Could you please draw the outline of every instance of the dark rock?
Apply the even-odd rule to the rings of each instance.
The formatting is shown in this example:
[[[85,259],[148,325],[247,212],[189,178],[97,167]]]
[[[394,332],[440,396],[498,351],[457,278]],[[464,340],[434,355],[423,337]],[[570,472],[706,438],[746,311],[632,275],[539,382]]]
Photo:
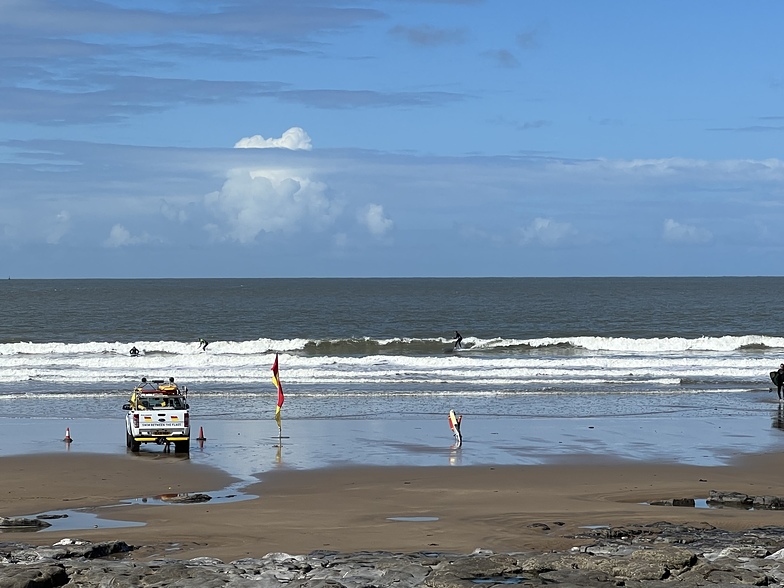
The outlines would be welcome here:
[[[55,561],[80,558],[89,559],[101,558],[109,555],[131,551],[133,548],[121,541],[94,543],[64,539],[51,546],[45,546],[35,547],[18,544],[12,544],[5,550],[0,552],[0,560],[4,563],[35,563],[45,561]]]
[[[64,567],[61,565],[45,564],[25,565],[12,565],[0,565],[0,588],[46,588],[63,586],[68,583],[69,579]]]
[[[41,558],[57,560],[79,558],[92,559],[99,558],[118,553],[125,553],[133,549],[122,541],[103,542],[99,543],[82,542],[66,543],[62,541],[50,547],[44,547],[35,549]]]
[[[672,505],[678,507],[695,507],[695,499],[691,498],[681,498],[672,500]]]
[[[706,502],[709,507],[731,507],[748,509],[752,508],[762,510],[777,510],[784,509],[784,498],[775,496],[752,496],[742,493],[711,490],[708,498]],[[696,501],[692,498],[673,498],[669,499],[653,500],[648,503],[653,506],[671,506],[696,507]]]
[[[691,498],[675,498],[673,499],[657,500],[651,501],[647,504],[654,506],[665,506],[688,507],[695,507],[696,503],[695,499]]]
[[[569,568],[571,569],[562,569],[546,572],[540,575],[539,578],[548,584],[565,585],[570,585],[589,588],[598,587],[604,587],[616,585],[616,582],[613,576],[598,570],[584,570]]]
[[[550,527],[546,524],[537,522],[538,523],[532,523],[527,526],[530,528],[538,528],[544,531],[549,531]]]
[[[65,585],[80,588],[287,588],[492,588],[555,586],[566,587],[685,588],[715,586],[783,585],[784,581],[784,528],[771,526],[735,532],[718,529],[707,524],[684,525],[660,522],[647,525],[633,525],[607,529],[588,529],[574,537],[583,545],[561,552],[500,554],[479,548],[470,554],[420,552],[407,554],[373,551],[350,553],[317,550],[307,555],[271,553],[259,558],[246,558],[227,563],[207,556],[186,560],[161,559],[141,562],[121,557],[127,547],[122,541],[97,544],[66,539],[50,547],[32,547],[19,544],[0,544],[0,588]]]
[[[784,498],[773,496],[754,496],[752,503],[753,508],[760,510],[766,509],[773,510],[779,510],[784,509]]]
[[[693,566],[697,560],[696,554],[689,550],[683,548],[671,546],[664,546],[657,548],[642,549],[635,551],[629,556],[629,560],[633,562],[645,562],[654,563],[662,566],[669,570],[677,570]]]
[[[0,528],[20,528],[19,530],[23,530],[22,528],[26,528],[37,529],[49,527],[51,524],[37,518],[13,517],[0,517]]]
[[[750,508],[753,504],[754,497],[751,497],[746,494],[735,492],[722,492],[714,490],[711,490],[707,503],[708,505],[715,506],[727,506],[745,508]]]
[[[562,569],[581,569],[589,567],[589,562],[593,559],[590,555],[582,553],[543,553],[539,554],[527,554],[520,557],[518,561],[521,571],[540,575],[550,571]]]
[[[435,566],[435,570],[442,571],[462,579],[473,580],[478,578],[501,577],[519,573],[522,569],[516,558],[509,555],[467,556],[458,558],[451,562]]]
[[[213,498],[209,495],[200,493],[196,493],[192,494],[166,494],[159,497],[162,501],[169,503],[201,503],[209,501]]]

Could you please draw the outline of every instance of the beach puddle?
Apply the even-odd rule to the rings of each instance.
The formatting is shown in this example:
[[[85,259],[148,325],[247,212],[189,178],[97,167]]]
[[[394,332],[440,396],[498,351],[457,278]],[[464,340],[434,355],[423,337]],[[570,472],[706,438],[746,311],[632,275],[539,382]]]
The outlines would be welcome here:
[[[177,494],[173,493],[147,497],[141,497],[122,501],[123,505],[145,504],[146,505],[178,505],[203,504],[208,502],[211,504],[219,504],[249,500],[257,498],[258,496],[239,493],[220,496],[211,495],[203,495],[195,493],[189,494]],[[209,496],[209,498],[204,498],[201,496]]]
[[[19,532],[42,532],[131,527],[144,526],[146,523],[102,518],[98,512],[117,507],[140,504],[162,506],[198,504],[220,504],[254,499],[258,496],[237,491],[232,491],[233,487],[228,487],[219,495],[215,493],[174,493],[124,500],[115,505],[43,512],[30,517],[15,517],[22,518],[36,519],[43,522],[47,526],[32,526],[34,525],[0,527],[0,533]]]
[[[145,523],[132,521],[125,521],[101,518],[99,514],[95,512],[74,510],[67,511],[58,511],[51,513],[42,513],[45,514],[67,514],[66,518],[46,519],[52,526],[40,530],[43,532],[79,530],[97,528],[95,529],[119,528],[145,526]]]
[[[388,517],[387,520],[399,522],[431,522],[438,521],[440,517],[430,516],[401,516],[397,517]]]
[[[208,493],[170,493],[153,496],[133,498],[121,501],[122,505],[134,504],[157,505],[174,505],[201,504],[209,502],[211,504],[219,504],[256,499],[257,495],[249,494],[242,492],[241,488],[247,484],[244,482],[240,482],[221,490],[219,494],[214,492]]]
[[[470,580],[473,584],[504,584],[511,585],[520,584],[530,579],[526,577],[520,576],[513,576],[511,577],[499,577],[477,578]]]
[[[66,510],[48,511],[29,518],[44,522],[47,526],[38,527],[34,526],[13,526],[0,528],[0,533],[19,532],[36,532],[67,531],[91,529],[119,528],[126,527],[144,526],[146,523],[106,519],[102,518],[92,510],[85,510],[72,509]]]

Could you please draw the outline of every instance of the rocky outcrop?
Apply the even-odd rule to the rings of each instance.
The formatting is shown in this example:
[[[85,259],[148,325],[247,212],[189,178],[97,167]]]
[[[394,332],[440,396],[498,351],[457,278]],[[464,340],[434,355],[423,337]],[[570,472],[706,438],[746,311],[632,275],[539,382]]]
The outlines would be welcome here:
[[[713,508],[736,508],[762,510],[780,510],[784,509],[784,498],[776,496],[754,496],[742,493],[711,490],[709,496],[705,502],[706,506]],[[669,506],[694,507],[698,504],[694,498],[670,498],[672,499],[653,500],[648,503],[653,506]]]
[[[369,588],[473,588],[489,586],[556,586],[648,588],[714,586],[770,586],[784,583],[784,527],[766,527],[740,532],[728,532],[705,524],[691,526],[661,523],[586,530],[573,538],[584,545],[562,552],[494,553],[480,548],[470,554],[365,552],[345,553],[318,550],[307,555],[272,553],[260,558],[249,558],[228,562],[203,557],[186,560],[161,559],[142,563],[122,556],[132,548],[121,542],[95,543],[65,540],[49,547],[35,547],[19,544],[0,544],[0,588],[24,588],[51,586],[146,588],[165,586],[176,588]]]
[[[0,528],[14,528],[14,530],[23,530],[27,529],[36,530],[43,528],[50,527],[51,524],[39,518],[13,517],[0,517]]]
[[[784,509],[784,498],[773,496],[753,496],[736,492],[723,492],[711,490],[707,503],[709,506],[718,507],[730,507],[761,510],[777,510]]]
[[[200,503],[209,501],[213,498],[208,494],[198,493],[190,494],[184,493],[186,494],[168,494],[160,495],[159,498],[163,501],[169,503],[177,503],[181,504]]]

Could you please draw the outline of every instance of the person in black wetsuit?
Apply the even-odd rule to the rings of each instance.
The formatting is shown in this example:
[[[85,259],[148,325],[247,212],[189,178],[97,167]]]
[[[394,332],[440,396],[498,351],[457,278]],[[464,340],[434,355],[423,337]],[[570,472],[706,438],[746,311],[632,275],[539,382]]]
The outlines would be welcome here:
[[[135,357],[139,355],[140,352],[139,351],[134,345],[130,350],[130,355]]]
[[[782,400],[782,389],[784,386],[784,363],[782,363],[777,371],[771,374],[773,382],[777,385],[777,394],[780,401]]]
[[[208,347],[208,342],[204,339],[203,338],[199,338],[199,346],[202,351],[206,351],[207,345]]]
[[[458,331],[455,331],[455,334],[454,339],[455,337],[454,349],[462,348],[462,337]]]

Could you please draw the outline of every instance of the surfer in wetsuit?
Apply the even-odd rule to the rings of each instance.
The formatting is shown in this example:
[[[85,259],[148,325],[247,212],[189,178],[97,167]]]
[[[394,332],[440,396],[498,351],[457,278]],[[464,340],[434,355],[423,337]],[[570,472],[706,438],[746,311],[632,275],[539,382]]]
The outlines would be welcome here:
[[[208,342],[204,339],[203,338],[199,338],[199,346],[202,351],[206,351],[207,345],[208,347]]]
[[[777,394],[780,401],[782,400],[782,389],[784,386],[784,363],[782,363],[777,371],[771,373],[771,378],[777,387]]]
[[[139,351],[134,345],[130,350],[130,355],[135,357],[139,355]]]
[[[462,348],[462,337],[458,331],[455,331],[455,337],[454,335],[455,340],[454,345],[454,349]]]

